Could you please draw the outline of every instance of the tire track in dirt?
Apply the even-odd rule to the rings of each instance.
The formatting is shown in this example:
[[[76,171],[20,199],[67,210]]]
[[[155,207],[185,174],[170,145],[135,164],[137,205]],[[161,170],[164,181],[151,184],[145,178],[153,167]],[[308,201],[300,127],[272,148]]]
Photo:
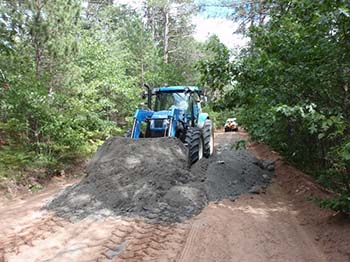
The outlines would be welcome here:
[[[104,246],[105,248],[98,260],[99,261],[113,261],[122,262],[145,261],[176,261],[185,243],[189,230],[188,224],[163,225],[159,224],[148,224],[142,221],[136,221],[117,227],[112,231],[111,236]]]
[[[185,244],[179,257],[178,262],[182,262],[184,258],[184,257],[188,256],[189,253],[191,248],[194,244],[196,238],[200,229],[200,225],[198,221],[196,221],[192,223],[192,225],[189,230],[188,236],[186,240]]]
[[[23,228],[18,231],[14,230],[14,232],[8,235],[9,234],[0,233],[0,246],[3,253],[13,253],[11,252],[18,253],[19,251],[19,247],[23,245],[33,246],[33,241],[37,239],[43,239],[47,238],[51,234],[53,234],[64,227],[68,222],[61,218],[55,216],[49,215],[50,216],[43,217],[39,219],[34,221],[29,225]]]
[[[97,220],[88,219],[75,223],[71,223],[60,218],[48,215],[21,230],[6,237],[2,236],[0,240],[0,262],[23,261],[47,262],[68,261],[115,261],[119,262],[150,261],[177,261],[185,244],[190,228],[189,223],[177,224],[150,224],[140,220],[114,218],[110,218]]]

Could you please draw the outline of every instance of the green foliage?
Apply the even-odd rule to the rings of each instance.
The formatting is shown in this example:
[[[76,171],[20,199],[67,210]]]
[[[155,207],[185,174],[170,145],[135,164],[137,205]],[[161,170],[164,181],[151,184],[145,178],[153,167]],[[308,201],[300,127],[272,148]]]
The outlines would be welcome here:
[[[30,186],[30,190],[33,192],[35,192],[39,191],[43,189],[43,186],[39,184],[35,184]]]
[[[202,52],[199,44],[190,35],[193,31],[190,14],[195,8],[192,0],[176,1],[180,4],[173,5],[174,1],[146,1],[145,5],[159,11],[152,15],[157,24],[157,37],[153,33],[149,20],[145,21],[147,10],[140,13],[125,6],[110,3],[90,2],[85,8],[79,0],[40,1],[36,0],[12,1],[0,1],[0,177],[20,179],[27,173],[37,169],[51,173],[64,168],[90,155],[107,137],[123,133],[141,99],[142,86],[145,82],[153,86],[168,84],[195,84],[198,75],[194,68],[194,64]],[[164,40],[165,24],[162,10],[164,3],[177,10],[169,10],[170,20],[168,62],[164,62]]]
[[[232,83],[232,65],[230,62],[230,51],[219,39],[216,35],[212,35],[206,42],[202,48],[204,49],[204,55],[196,64],[196,68],[200,74],[199,85],[205,87],[205,91],[210,101],[205,105],[204,110],[205,112],[209,113],[210,117],[213,121],[216,128],[223,128],[227,118],[235,117],[237,109],[233,110],[233,106],[228,106],[225,100],[224,94],[233,88]]]
[[[235,116],[236,115],[235,110],[214,110],[213,106],[213,102],[208,102],[210,103],[206,103],[203,107],[203,111],[209,114],[211,120],[212,120],[214,124],[214,128],[219,129],[223,129],[225,123],[228,118],[231,118]]]
[[[220,90],[221,104],[236,110],[238,119],[255,139],[266,142],[284,154],[288,159],[312,174],[326,187],[334,191],[338,196],[331,200],[323,200],[319,202],[322,206],[338,210],[348,211],[350,191],[350,159],[349,155],[350,127],[350,102],[349,98],[350,66],[350,48],[349,44],[350,26],[348,1],[278,0],[280,1],[267,1],[264,8],[268,7],[269,21],[262,23],[252,23],[249,29],[250,45],[237,56],[232,64],[223,58],[216,66],[222,69],[227,68],[231,73],[225,73],[223,78],[213,70],[203,70],[210,67],[211,63],[203,63],[201,67],[202,77],[207,82],[211,81],[211,88]],[[232,88],[221,88],[232,82]]]
[[[247,141],[242,139],[240,140],[239,140],[236,142],[235,143],[232,147],[233,148],[236,150],[245,150],[246,148]]]
[[[205,44],[205,49],[208,53],[205,59],[199,60],[196,66],[197,70],[200,72],[201,76],[200,80],[200,84],[204,86],[210,87],[210,90],[215,91],[223,91],[225,87],[229,86],[231,84],[232,76],[232,72],[230,60],[230,51],[225,45],[220,42],[219,38],[215,34],[209,38]],[[212,98],[216,98],[215,96]]]
[[[335,211],[341,211],[339,212],[349,213],[350,211],[350,197],[348,196],[338,196],[340,197],[336,197],[328,199],[322,199],[316,200],[316,203],[321,207],[327,209],[331,209]]]

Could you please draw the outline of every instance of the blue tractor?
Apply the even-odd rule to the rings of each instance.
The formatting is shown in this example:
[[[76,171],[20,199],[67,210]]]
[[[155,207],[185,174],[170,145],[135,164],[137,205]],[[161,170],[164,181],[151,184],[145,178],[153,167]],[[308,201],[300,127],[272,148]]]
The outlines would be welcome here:
[[[145,138],[168,137],[177,137],[187,146],[189,154],[189,163],[190,165],[203,157],[209,157],[213,152],[214,143],[213,140],[213,126],[208,114],[202,112],[200,103],[203,93],[201,89],[195,86],[172,86],[153,88],[153,89],[146,85],[147,90],[144,94],[148,97],[147,109],[137,109],[134,116],[133,128],[125,135],[134,139]]]

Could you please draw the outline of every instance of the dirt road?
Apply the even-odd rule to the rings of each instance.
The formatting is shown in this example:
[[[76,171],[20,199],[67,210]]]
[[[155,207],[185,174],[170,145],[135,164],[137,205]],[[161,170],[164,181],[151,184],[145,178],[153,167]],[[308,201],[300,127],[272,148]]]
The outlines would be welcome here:
[[[62,188],[49,188],[38,194],[26,198],[0,202],[0,261],[40,262],[49,261],[177,261],[185,262],[270,261],[350,261],[350,253],[348,249],[350,242],[350,226],[347,220],[328,211],[322,211],[309,202],[305,201],[306,196],[325,195],[315,184],[299,171],[283,162],[278,155],[264,146],[252,143],[249,148],[256,156],[276,161],[275,176],[271,185],[265,190],[256,190],[236,198],[213,201],[196,216],[179,223],[151,223],[141,218],[114,216],[102,218],[86,218],[73,223],[66,219],[58,217],[53,213],[40,208]],[[231,147],[232,141],[239,136],[244,138],[246,134],[228,133],[216,133],[216,147]],[[229,165],[231,161],[227,155],[218,154],[211,160],[222,165]],[[227,176],[230,168],[216,168],[218,176]],[[199,167],[207,170],[212,163]],[[234,181],[234,185],[243,181]]]

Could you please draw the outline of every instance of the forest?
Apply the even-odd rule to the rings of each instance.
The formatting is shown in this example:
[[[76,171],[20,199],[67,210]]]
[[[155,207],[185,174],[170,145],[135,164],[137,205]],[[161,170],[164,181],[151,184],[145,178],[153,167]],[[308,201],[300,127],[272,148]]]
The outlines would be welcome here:
[[[1,75],[0,104],[1,108],[0,119],[0,177],[21,176],[21,172],[44,168],[46,172],[57,172],[68,165],[86,157],[109,136],[122,134],[130,122],[134,111],[141,103],[142,86],[146,83],[151,86],[187,84],[197,84],[199,76],[194,64],[207,53],[204,44],[198,42],[192,37],[193,27],[190,14],[196,12],[197,8],[192,1],[185,0],[175,4],[168,1],[148,1],[143,4],[141,12],[124,5],[118,5],[105,1],[50,1],[38,0],[36,1],[2,1],[0,6],[2,17],[0,21],[0,61]]]
[[[207,108],[211,112],[218,127],[222,125],[221,120],[232,111],[253,139],[267,144],[279,152],[289,161],[313,177],[327,190],[334,193],[334,198],[314,200],[323,207],[346,212],[350,211],[350,100],[349,92],[350,70],[350,6],[348,0],[288,0],[214,1],[210,5],[228,8],[228,18],[240,25],[231,32],[244,34],[249,40],[248,45],[239,50],[230,50],[214,34],[204,44],[193,37],[194,30],[193,15],[210,7],[191,0],[144,0],[138,10],[109,1],[47,0],[29,0],[0,2],[0,179],[20,179],[28,173],[36,173],[41,176],[51,175],[87,158],[108,137],[122,134],[130,124],[134,110],[140,106],[142,87],[145,83],[151,86],[172,85],[199,85],[204,87],[210,99]]]

